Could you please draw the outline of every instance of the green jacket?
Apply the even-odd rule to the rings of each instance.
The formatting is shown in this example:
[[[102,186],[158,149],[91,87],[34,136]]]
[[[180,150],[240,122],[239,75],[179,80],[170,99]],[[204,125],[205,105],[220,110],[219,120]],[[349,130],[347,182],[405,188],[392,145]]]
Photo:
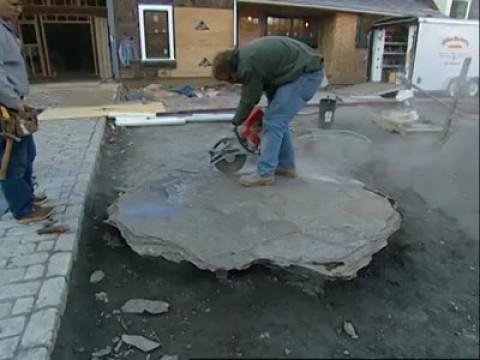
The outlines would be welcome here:
[[[298,41],[287,37],[271,36],[258,39],[237,50],[233,58],[232,66],[237,75],[242,86],[241,99],[234,117],[233,122],[237,124],[243,123],[249,115],[254,106],[260,101],[263,91],[271,101],[276,91],[282,85],[296,81],[303,74],[323,69],[323,57],[317,51]]]

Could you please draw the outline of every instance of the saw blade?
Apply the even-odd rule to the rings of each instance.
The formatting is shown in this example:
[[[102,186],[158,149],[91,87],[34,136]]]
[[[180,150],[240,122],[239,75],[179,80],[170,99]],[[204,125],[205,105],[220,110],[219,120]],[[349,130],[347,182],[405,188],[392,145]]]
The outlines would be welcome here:
[[[238,171],[243,167],[246,162],[247,158],[247,154],[236,154],[236,155],[224,157],[223,159],[218,161],[214,163],[214,165],[217,169],[223,173],[228,174],[232,174]]]

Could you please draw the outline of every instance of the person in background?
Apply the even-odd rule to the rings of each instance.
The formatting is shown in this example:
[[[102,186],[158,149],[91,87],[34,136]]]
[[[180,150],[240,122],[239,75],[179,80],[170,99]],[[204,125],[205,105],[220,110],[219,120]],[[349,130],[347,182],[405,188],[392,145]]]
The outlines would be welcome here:
[[[15,33],[11,23],[17,19],[22,11],[22,0],[0,0],[0,106],[4,111],[16,113],[20,117],[29,110],[23,99],[29,92],[29,84],[25,61],[22,55],[21,43]],[[36,150],[33,135],[20,138],[19,142],[14,141],[10,160],[8,165],[6,178],[1,181],[1,187],[10,210],[18,221],[25,224],[45,220],[53,213],[54,207],[41,206],[47,201],[46,195],[35,196],[33,180],[33,163],[36,156]],[[0,136],[0,159],[4,158],[7,140],[5,136]]]
[[[216,56],[213,63],[213,74],[216,80],[242,84],[242,90],[241,99],[233,120],[234,126],[240,126],[248,117],[254,107],[260,100],[265,91],[269,103],[264,116],[263,123],[262,151],[257,166],[257,173],[253,175],[241,176],[240,183],[245,186],[251,186],[274,185],[274,174],[290,177],[296,177],[294,149],[289,128],[290,123],[298,113],[313,96],[321,84],[324,77],[324,62],[322,56],[317,52],[303,43],[287,37],[268,36],[253,41],[241,48],[223,51]]]

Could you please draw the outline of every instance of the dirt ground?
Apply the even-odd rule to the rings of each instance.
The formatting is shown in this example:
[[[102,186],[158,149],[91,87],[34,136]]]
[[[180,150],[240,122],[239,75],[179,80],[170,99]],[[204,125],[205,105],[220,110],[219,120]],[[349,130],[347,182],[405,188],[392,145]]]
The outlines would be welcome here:
[[[77,261],[74,268],[67,307],[52,360],[88,360],[95,349],[101,349],[123,334],[142,334],[161,343],[162,347],[149,357],[137,350],[124,354],[129,349],[124,345],[113,359],[156,360],[165,354],[178,354],[181,358],[366,358],[479,358],[479,333],[478,140],[478,115],[456,119],[458,129],[441,149],[432,134],[410,135],[406,138],[387,133],[370,121],[377,109],[338,109],[336,127],[357,132],[371,139],[374,151],[360,159],[354,150],[326,151],[322,159],[328,167],[353,176],[388,194],[396,200],[403,215],[403,228],[390,239],[390,245],[374,257],[373,262],[352,281],[327,283],[322,291],[312,294],[277,271],[258,266],[231,276],[230,281],[219,282],[214,275],[187,264],[174,264],[158,259],[142,258],[131,251],[121,239],[114,248],[111,240],[119,235],[104,222],[107,206],[115,200],[118,194],[145,180],[154,172],[166,171],[163,159],[170,155],[156,151],[158,142],[168,141],[166,128],[121,129],[116,135],[108,131],[98,172],[93,187],[89,214],[86,218]],[[161,299],[171,303],[170,313],[158,316],[117,315],[115,310],[131,298]],[[433,122],[442,123],[445,110],[422,102],[421,113]],[[199,130],[199,139],[211,138],[210,144],[188,144],[187,140],[169,139],[179,146],[196,146],[208,148],[220,135]],[[353,323],[359,335],[359,340],[352,339],[341,329],[345,320]],[[107,275],[101,283],[89,283],[90,273],[100,269]],[[297,119],[299,130],[303,123],[315,124],[315,115]],[[97,292],[107,292],[109,303],[94,300]]]

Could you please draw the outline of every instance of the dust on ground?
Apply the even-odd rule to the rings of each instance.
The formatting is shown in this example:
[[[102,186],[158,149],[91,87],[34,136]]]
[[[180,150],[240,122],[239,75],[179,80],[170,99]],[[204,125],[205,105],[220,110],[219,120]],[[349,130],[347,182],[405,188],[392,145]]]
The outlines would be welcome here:
[[[68,303],[53,356],[53,360],[90,359],[93,351],[113,344],[111,340],[124,334],[143,335],[162,344],[162,348],[152,353],[151,360],[160,359],[163,354],[178,354],[181,359],[196,357],[339,358],[479,358],[478,157],[478,119],[456,119],[457,130],[442,150],[435,145],[432,134],[410,135],[405,139],[387,133],[372,123],[373,109],[338,110],[336,126],[358,132],[372,139],[377,150],[366,159],[352,159],[344,171],[395,198],[403,215],[403,227],[390,239],[390,245],[374,257],[373,262],[352,281],[330,283],[315,295],[305,292],[298,284],[293,287],[281,273],[258,266],[233,275],[229,282],[219,282],[214,275],[185,263],[175,264],[157,259],[143,258],[133,253],[114,230],[103,223],[107,208],[121,192],[149,176],[149,172],[162,171],[164,155],[155,151],[156,140],[162,128],[143,128],[107,133],[101,161],[90,201],[90,216],[86,217],[78,258],[74,268]],[[155,316],[117,314],[117,310],[130,298],[168,300],[172,309],[166,314]],[[445,111],[426,104],[421,112],[436,121],[442,120]],[[352,322],[359,336],[356,341],[342,329],[345,321]],[[91,285],[89,276],[98,269],[107,274],[101,282]],[[135,350],[119,359],[144,360],[147,355]],[[95,293],[108,293],[108,303],[95,301]],[[321,159],[333,164],[336,160],[333,151]],[[304,117],[296,121],[316,121],[315,117]],[[123,354],[128,349],[124,344],[118,354]]]

